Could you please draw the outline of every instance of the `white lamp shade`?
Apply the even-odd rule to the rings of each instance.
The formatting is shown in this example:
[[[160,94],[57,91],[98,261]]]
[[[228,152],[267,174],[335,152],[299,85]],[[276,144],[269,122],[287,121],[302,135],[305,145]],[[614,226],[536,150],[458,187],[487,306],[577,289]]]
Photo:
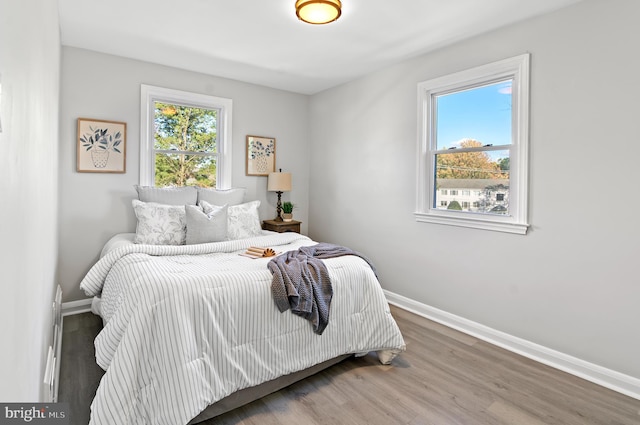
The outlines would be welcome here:
[[[268,191],[279,191],[283,192],[287,191],[291,191],[292,183],[291,173],[275,172],[268,175]]]

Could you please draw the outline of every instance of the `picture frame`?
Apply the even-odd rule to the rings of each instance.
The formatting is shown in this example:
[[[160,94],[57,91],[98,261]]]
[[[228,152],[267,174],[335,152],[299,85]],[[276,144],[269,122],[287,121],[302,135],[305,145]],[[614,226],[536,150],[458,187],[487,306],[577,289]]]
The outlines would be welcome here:
[[[85,118],[77,118],[77,172],[84,172],[109,173],[126,173],[126,123],[122,122]]]
[[[276,158],[276,139],[272,137],[248,135],[246,137],[246,176],[268,176],[269,173],[275,172]]]

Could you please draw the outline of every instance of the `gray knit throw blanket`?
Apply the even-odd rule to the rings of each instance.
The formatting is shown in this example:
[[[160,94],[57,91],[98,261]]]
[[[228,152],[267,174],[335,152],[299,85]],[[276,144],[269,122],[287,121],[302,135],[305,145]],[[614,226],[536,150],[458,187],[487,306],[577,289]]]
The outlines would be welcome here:
[[[315,333],[321,335],[328,324],[329,318],[330,305],[333,293],[329,276],[326,266],[321,260],[346,255],[355,255],[365,259],[375,273],[375,269],[369,260],[360,254],[346,247],[325,243],[320,243],[316,245],[300,248],[296,251],[288,251],[274,258],[267,265],[273,276],[271,287],[273,298],[280,312],[284,312],[290,308],[294,314],[301,316],[311,322]]]

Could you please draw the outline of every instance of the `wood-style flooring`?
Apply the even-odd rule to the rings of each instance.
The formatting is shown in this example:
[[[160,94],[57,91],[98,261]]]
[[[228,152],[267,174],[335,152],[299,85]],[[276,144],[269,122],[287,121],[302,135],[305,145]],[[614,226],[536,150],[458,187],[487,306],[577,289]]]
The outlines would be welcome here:
[[[398,424],[417,425],[490,424],[523,425],[553,424],[564,425],[640,425],[640,401],[623,395],[479,340],[393,306],[392,310],[407,344],[407,351],[395,359],[390,366],[380,365],[374,352],[362,358],[352,358],[269,396],[207,421],[203,425],[225,424],[234,425],[342,425],[389,425]],[[70,402],[71,425],[88,424],[89,407],[103,371],[95,364],[93,340],[101,328],[101,319],[89,313],[64,318],[59,401]]]

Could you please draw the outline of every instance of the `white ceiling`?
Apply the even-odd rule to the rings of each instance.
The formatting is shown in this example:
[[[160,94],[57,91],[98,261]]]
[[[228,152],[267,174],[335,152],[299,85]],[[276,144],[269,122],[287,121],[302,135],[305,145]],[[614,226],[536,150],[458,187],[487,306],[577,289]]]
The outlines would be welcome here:
[[[305,94],[312,94],[351,80],[404,59],[418,55],[471,36],[575,3],[579,0],[343,0],[343,13],[339,20],[328,25],[314,26],[296,20],[293,0],[59,0],[62,44],[220,76]]]

